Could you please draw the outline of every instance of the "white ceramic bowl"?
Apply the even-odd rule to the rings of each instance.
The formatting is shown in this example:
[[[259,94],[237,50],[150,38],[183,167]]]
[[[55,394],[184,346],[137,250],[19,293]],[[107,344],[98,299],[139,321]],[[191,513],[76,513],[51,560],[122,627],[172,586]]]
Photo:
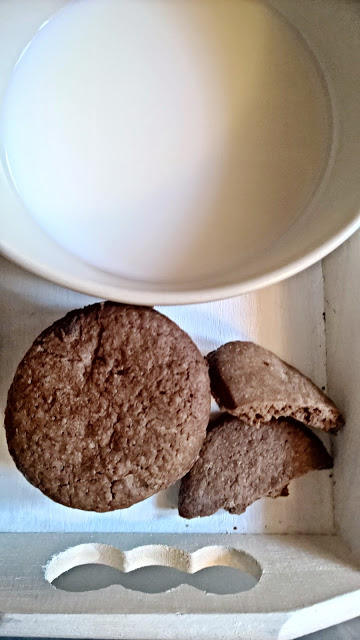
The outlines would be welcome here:
[[[239,250],[239,265],[225,273],[216,269],[216,253],[214,257],[214,274],[205,278],[193,273],[191,279],[179,277],[173,282],[131,279],[110,274],[89,265],[67,252],[49,237],[26,212],[11,186],[4,169],[0,168],[0,182],[1,250],[6,256],[31,271],[59,284],[97,297],[139,304],[181,304],[206,301],[238,295],[273,283],[299,272],[325,256],[350,236],[360,225],[360,7],[357,0],[271,0],[271,4],[293,25],[307,42],[321,67],[330,97],[332,116],[332,142],[328,165],[322,179],[308,205],[296,219],[290,218],[288,226],[263,250],[259,251],[256,246],[250,247],[244,258]],[[15,4],[9,0],[4,0],[0,5],[0,102],[15,63],[24,47],[47,17],[66,3],[66,0],[17,0]]]

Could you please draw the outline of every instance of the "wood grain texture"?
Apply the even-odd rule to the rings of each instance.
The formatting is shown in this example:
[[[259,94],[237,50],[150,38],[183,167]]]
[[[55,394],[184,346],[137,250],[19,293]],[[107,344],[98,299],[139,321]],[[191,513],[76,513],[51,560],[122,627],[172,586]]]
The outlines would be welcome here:
[[[232,531],[235,526],[240,533],[333,533],[332,482],[328,471],[314,472],[291,483],[289,498],[264,499],[251,506],[244,515],[235,516],[222,512],[208,518],[185,521],[177,514],[177,490],[176,486],[126,510],[105,514],[93,514],[70,509],[52,502],[29,484],[16,469],[7,451],[3,428],[0,434],[0,524],[3,531],[52,531],[195,532],[222,533]],[[265,290],[230,300],[183,307],[169,307],[160,309],[190,334],[204,354],[230,340],[237,339],[252,340],[274,351],[309,376],[321,387],[326,384],[325,345],[323,314],[323,282],[320,264],[302,274]],[[46,282],[1,259],[1,277],[0,292],[2,307],[0,367],[2,371],[0,404],[2,412],[5,406],[7,390],[18,363],[38,333],[69,310],[90,303],[93,299]]]
[[[327,364],[329,388],[331,394],[343,412],[346,418],[346,426],[334,440],[335,458],[335,511],[337,528],[352,547],[360,555],[360,415],[359,391],[360,385],[360,288],[359,284],[360,268],[359,264],[360,244],[360,231],[344,245],[324,261],[327,349]]]
[[[65,637],[186,638],[196,630],[196,638],[212,637],[212,630],[217,637],[236,638],[279,638],[285,640],[360,613],[360,574],[346,546],[335,536],[291,536],[185,535],[113,534],[43,534],[39,545],[39,536],[32,534],[4,534],[1,539],[2,553],[0,580],[0,605],[3,615],[0,631],[2,636],[20,635],[51,636],[56,628]],[[209,565],[213,562],[214,548],[237,549],[245,552],[257,560],[262,570],[261,579],[252,590],[241,594],[220,596],[200,591],[188,585],[183,585],[165,593],[144,595],[117,585],[96,591],[75,594],[54,589],[45,579],[44,569],[49,560],[57,554],[77,545],[91,542],[117,548],[125,551],[137,548],[136,563],[141,564],[141,545],[158,544],[164,548],[173,547],[193,553],[198,549],[209,547]],[[110,553],[104,556],[92,557],[93,562],[114,563]],[[56,617],[61,614],[61,628],[56,623]],[[76,566],[76,552],[71,563]],[[206,552],[201,562],[206,562]]]

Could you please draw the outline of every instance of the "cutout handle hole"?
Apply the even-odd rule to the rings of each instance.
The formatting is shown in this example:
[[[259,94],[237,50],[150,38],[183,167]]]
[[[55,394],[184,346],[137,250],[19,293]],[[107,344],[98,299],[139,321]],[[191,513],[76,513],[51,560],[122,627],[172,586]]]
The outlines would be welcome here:
[[[123,552],[119,549],[99,544],[85,544],[74,547],[52,557],[45,569],[45,577],[56,589],[72,592],[82,592],[95,591],[114,585],[119,585],[130,590],[150,594],[163,593],[183,585],[190,585],[204,592],[220,595],[234,594],[249,590],[256,586],[261,576],[261,569],[256,560],[244,552],[223,547],[206,547],[190,553],[183,550],[159,545],[144,546]]]

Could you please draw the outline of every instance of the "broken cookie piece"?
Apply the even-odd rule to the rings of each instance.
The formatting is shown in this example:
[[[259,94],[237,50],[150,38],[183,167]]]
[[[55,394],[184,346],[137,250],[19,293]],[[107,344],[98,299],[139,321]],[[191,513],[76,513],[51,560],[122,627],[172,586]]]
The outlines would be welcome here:
[[[286,488],[290,481],[313,470],[332,468],[332,459],[321,441],[309,430],[286,419],[280,420],[275,428],[270,428],[266,423],[254,427],[224,413],[221,423],[208,433],[197,461],[191,470],[182,480],[179,496],[179,515],[188,519],[200,516],[208,516],[223,508],[231,513],[242,514],[250,504],[263,497],[275,497],[286,494]]]
[[[226,344],[207,355],[212,393],[220,408],[252,425],[269,422],[282,417],[290,417],[309,426],[327,431],[337,431],[345,422],[335,405],[312,381],[271,352],[251,342],[234,341]]]

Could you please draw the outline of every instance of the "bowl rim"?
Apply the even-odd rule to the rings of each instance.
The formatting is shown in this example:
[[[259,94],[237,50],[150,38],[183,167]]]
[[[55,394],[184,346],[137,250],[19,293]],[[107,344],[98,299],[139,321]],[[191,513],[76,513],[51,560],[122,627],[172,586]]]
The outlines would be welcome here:
[[[202,303],[229,298],[249,293],[277,283],[297,274],[318,262],[337,248],[355,233],[360,227],[360,208],[353,220],[336,233],[310,251],[281,267],[265,271],[262,275],[249,278],[234,284],[174,291],[167,287],[162,290],[133,289],[128,287],[93,282],[84,277],[65,276],[61,271],[22,255],[17,249],[0,240],[0,251],[4,256],[28,271],[50,282],[92,297],[130,304],[152,306],[170,306]]]

